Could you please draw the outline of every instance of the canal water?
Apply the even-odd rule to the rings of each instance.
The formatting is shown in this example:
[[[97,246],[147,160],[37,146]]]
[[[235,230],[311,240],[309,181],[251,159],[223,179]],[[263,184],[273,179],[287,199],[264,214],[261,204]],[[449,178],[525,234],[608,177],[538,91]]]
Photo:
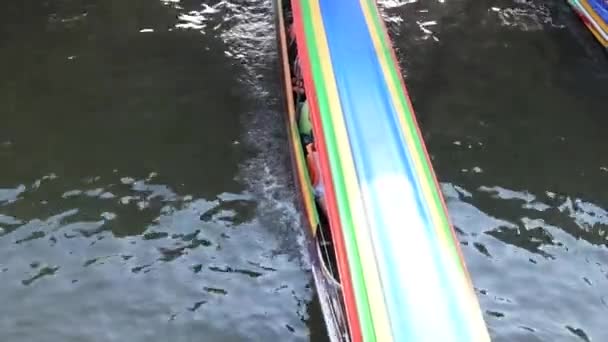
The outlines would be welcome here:
[[[28,0],[0,4],[0,341],[325,341],[323,323],[316,299],[296,205],[283,121],[271,1],[104,0],[39,1]],[[608,162],[607,109],[608,59],[563,1],[485,0],[451,0],[427,2],[384,0],[379,3],[393,38],[413,102],[494,341],[608,341],[604,318],[608,315]]]

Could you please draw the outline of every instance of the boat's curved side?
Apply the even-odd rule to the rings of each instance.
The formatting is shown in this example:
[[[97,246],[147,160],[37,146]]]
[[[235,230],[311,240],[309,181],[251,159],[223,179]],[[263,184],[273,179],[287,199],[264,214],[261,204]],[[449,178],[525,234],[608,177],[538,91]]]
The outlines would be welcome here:
[[[319,137],[322,160],[328,167],[322,178],[334,195],[328,208],[330,215],[338,216],[339,230],[334,236],[337,254],[344,254],[339,265],[352,340],[379,341],[439,340],[444,341],[481,341],[489,339],[481,313],[444,208],[442,199],[385,31],[374,2],[370,0],[293,0],[298,45],[306,48],[301,51],[306,84],[314,86],[316,101],[312,107],[312,118],[315,136]]]
[[[433,171],[383,23],[373,0],[291,0],[296,39],[306,95],[310,108],[314,139],[321,161],[321,178],[326,190],[327,214],[333,242],[340,283],[334,292],[327,293],[328,300],[337,294],[342,297],[335,305],[344,307],[337,320],[329,313],[328,324],[330,328],[348,326],[348,339],[354,341],[489,341],[488,333],[452,228],[448,220],[443,200]],[[290,131],[298,176],[305,200],[309,223],[315,228],[314,204],[307,189],[308,183],[297,135],[293,106],[289,111]],[[317,286],[331,289],[323,274],[323,267],[316,269]],[[331,302],[322,305],[332,306]]]
[[[602,0],[568,0],[568,3],[571,5],[575,12],[604,48],[608,48],[608,5]]]
[[[319,300],[326,324],[329,337],[332,342],[349,341],[349,333],[343,312],[342,289],[340,284],[331,275],[323,261],[322,251],[317,241],[320,226],[319,217],[314,200],[314,196],[310,190],[311,183],[306,164],[303,147],[300,142],[300,135],[297,122],[293,93],[287,45],[287,36],[285,19],[282,10],[284,4],[283,0],[275,0],[274,4],[280,60],[282,73],[287,116],[286,120],[293,167],[298,190],[301,196],[305,223],[307,227],[309,253],[312,264],[312,271]]]

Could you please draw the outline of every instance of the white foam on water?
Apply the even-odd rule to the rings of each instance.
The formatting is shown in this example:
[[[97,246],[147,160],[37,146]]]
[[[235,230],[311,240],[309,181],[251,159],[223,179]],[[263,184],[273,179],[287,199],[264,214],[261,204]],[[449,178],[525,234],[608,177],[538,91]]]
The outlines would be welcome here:
[[[565,26],[563,25],[555,23],[550,10],[546,4],[537,1],[525,0],[516,0],[513,7],[507,7],[503,8],[495,7],[491,7],[490,11],[496,13],[502,25],[519,29],[523,31],[536,31],[541,30],[546,26],[550,26],[556,28],[562,28]]]

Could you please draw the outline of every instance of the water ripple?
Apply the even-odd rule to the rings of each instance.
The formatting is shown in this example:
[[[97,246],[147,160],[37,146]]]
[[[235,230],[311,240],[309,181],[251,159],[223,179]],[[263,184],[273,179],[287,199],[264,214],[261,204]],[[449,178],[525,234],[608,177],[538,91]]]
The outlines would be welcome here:
[[[129,223],[128,216],[137,215],[139,208],[131,206],[128,212],[121,212],[114,220],[84,221],[82,210],[71,209],[44,219],[32,218],[24,219],[14,216],[2,215],[2,224],[13,229],[0,239],[0,257],[4,274],[10,279],[17,278],[22,286],[31,286],[44,282],[44,288],[38,287],[35,299],[36,306],[52,305],[54,301],[69,295],[71,299],[63,304],[64,311],[109,322],[108,310],[118,317],[126,314],[166,312],[165,322],[180,322],[178,326],[193,326],[197,316],[205,315],[205,326],[202,331],[219,333],[224,330],[221,336],[247,336],[257,339],[286,333],[258,326],[242,325],[242,320],[268,320],[292,328],[286,331],[294,337],[301,333],[301,327],[282,311],[287,302],[302,299],[287,292],[283,295],[273,290],[282,286],[300,292],[291,281],[302,276],[300,268],[281,256],[269,231],[262,229],[256,219],[256,206],[250,195],[223,193],[214,201],[186,198],[167,186],[153,185],[141,180],[124,183],[109,181],[105,188],[115,188],[116,194],[132,193],[133,197],[165,201],[165,206],[155,206],[158,216],[137,234],[121,234],[120,222]],[[130,206],[115,199],[106,199],[99,196],[103,190],[72,192],[73,196],[63,196],[65,192],[57,192],[56,198],[48,197],[49,206],[57,206],[57,202],[68,202],[94,200],[98,204],[94,211],[100,212],[110,207]],[[86,300],[91,286],[97,287],[96,297],[108,299],[113,288],[121,288],[131,295],[120,305],[103,303],[105,313],[93,314],[91,310],[103,304]],[[9,301],[3,310],[15,310],[15,319],[24,321],[29,304]],[[25,293],[9,281],[1,286],[3,292]],[[23,258],[24,248],[36,251],[36,260]],[[42,319],[52,312],[45,309],[39,312],[37,319]],[[5,208],[9,212],[19,206],[17,201]],[[181,295],[162,292],[169,287]],[[148,283],[147,291],[133,290]],[[3,331],[20,331],[7,326],[2,326]],[[92,333],[107,336],[100,331],[87,331],[87,337]],[[306,314],[298,309],[299,323]],[[115,233],[103,227],[112,224]],[[275,295],[267,296],[265,291],[273,291]],[[269,244],[269,248],[260,250],[260,246]],[[114,329],[121,331],[121,327],[113,323]],[[146,336],[131,332],[128,336]],[[144,305],[144,298],[153,302]],[[252,288],[251,280],[259,283]],[[121,239],[111,239],[109,233]],[[232,333],[225,333],[230,326]]]
[[[164,0],[143,4],[96,1],[42,3],[25,12],[18,3],[4,5],[0,14],[14,31],[1,55],[0,107],[7,123],[0,128],[0,162],[15,166],[0,171],[0,293],[9,294],[0,311],[0,340],[46,339],[66,341],[188,341],[204,336],[207,341],[304,341],[320,326],[307,326],[319,316],[308,314],[313,292],[306,258],[302,258],[301,230],[289,180],[291,176],[284,141],[275,138],[284,128],[274,83],[259,82],[275,73],[276,57],[271,1],[236,2]],[[267,151],[284,153],[281,159]],[[265,150],[261,144],[274,145]]]
[[[464,197],[453,184],[443,183],[446,199],[455,227],[459,230],[465,253],[486,311],[488,323],[498,340],[520,338],[536,336],[538,340],[566,339],[570,332],[584,339],[588,336],[602,336],[603,332],[599,328],[607,309],[605,305],[600,305],[604,288],[608,283],[605,269],[608,262],[605,252],[608,242],[604,232],[608,225],[608,218],[602,208],[593,203],[579,198],[572,200],[567,196],[557,196],[549,192],[537,194],[494,186],[482,186],[475,190],[463,189],[468,195]],[[589,222],[580,224],[590,217],[596,230],[589,230]],[[571,210],[569,203],[579,203],[580,211]],[[536,200],[544,204],[540,207],[528,206]],[[552,326],[551,320],[564,323],[561,327]],[[512,216],[507,214],[515,210],[525,215]],[[494,276],[495,270],[503,270],[501,277]],[[518,326],[524,327],[524,331],[513,331]],[[555,215],[563,212],[569,214],[561,217]]]

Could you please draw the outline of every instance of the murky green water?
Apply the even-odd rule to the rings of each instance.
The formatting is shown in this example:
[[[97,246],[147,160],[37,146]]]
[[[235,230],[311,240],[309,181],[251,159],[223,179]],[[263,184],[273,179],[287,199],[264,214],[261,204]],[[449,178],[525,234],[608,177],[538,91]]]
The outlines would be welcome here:
[[[299,236],[289,183],[290,175],[285,159],[283,125],[276,100],[253,86],[261,82],[251,75],[265,74],[272,63],[272,50],[256,43],[255,53],[271,53],[268,66],[245,67],[234,57],[255,42],[240,32],[262,33],[264,42],[271,43],[271,24],[269,3],[253,3],[250,7],[225,4],[206,9],[198,3],[147,1],[33,1],[1,4],[0,35],[0,228],[0,341],[300,341],[308,339],[308,307],[313,298],[307,264],[301,260]],[[280,151],[278,160],[258,151],[263,147]],[[246,56],[254,65],[256,56]],[[251,139],[262,131],[262,139]],[[271,122],[266,128],[260,120]]]
[[[520,1],[448,1],[444,3],[413,3],[386,9],[407,76],[407,81],[446,199],[453,222],[458,230],[464,253],[494,341],[608,341],[605,320],[608,314],[608,163],[607,145],[608,101],[605,91],[608,80],[608,58],[564,2]]]
[[[283,128],[270,0],[208,2],[176,0],[100,1],[16,1],[0,5],[0,296],[0,341],[323,341],[323,330],[303,249]],[[608,339],[604,324],[608,309],[608,266],[606,230],[608,226],[608,137],[604,132],[608,100],[600,89],[608,79],[608,60],[564,3],[512,1],[478,2],[467,0],[425,3],[388,1],[381,2],[406,73],[406,80],[418,114],[493,337],[497,341],[600,341]]]

